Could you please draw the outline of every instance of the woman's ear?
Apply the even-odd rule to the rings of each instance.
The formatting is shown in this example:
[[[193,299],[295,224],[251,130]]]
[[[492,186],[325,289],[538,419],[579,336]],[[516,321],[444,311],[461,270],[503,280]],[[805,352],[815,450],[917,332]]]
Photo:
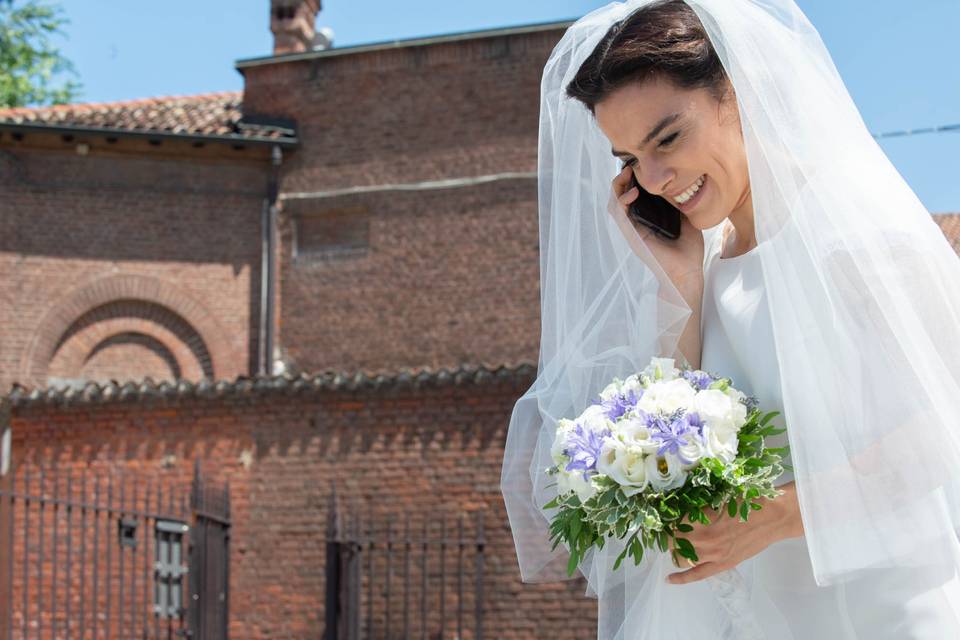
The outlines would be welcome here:
[[[718,116],[721,123],[739,124],[740,120],[740,115],[735,91],[728,79],[725,83],[725,89],[718,101]]]

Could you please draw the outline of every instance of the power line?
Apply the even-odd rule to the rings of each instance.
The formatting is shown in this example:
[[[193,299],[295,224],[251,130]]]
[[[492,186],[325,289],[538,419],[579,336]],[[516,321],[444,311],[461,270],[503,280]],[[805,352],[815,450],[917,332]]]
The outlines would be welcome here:
[[[960,130],[960,124],[949,124],[939,126],[914,129],[891,131],[878,134],[872,134],[874,138],[879,139],[879,138],[896,137],[908,136],[927,133],[939,133],[956,131]]]

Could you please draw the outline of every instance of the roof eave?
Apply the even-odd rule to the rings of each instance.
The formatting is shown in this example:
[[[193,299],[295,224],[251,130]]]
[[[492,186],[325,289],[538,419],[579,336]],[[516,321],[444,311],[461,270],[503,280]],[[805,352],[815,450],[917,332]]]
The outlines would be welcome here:
[[[164,131],[146,130],[135,130],[106,127],[94,127],[79,125],[53,125],[34,123],[17,123],[0,121],[0,131],[10,131],[26,133],[76,134],[98,135],[133,138],[168,139],[189,142],[211,142],[229,144],[277,145],[283,147],[291,148],[299,145],[299,140],[296,136],[281,138],[271,138],[259,136],[244,136],[232,134],[212,134],[180,133]]]
[[[554,30],[568,27],[574,23],[574,19],[484,30],[469,31],[433,36],[387,41],[289,54],[264,56],[235,60],[235,68],[242,73],[244,69],[273,64],[308,60],[392,49],[423,46],[460,41]]]

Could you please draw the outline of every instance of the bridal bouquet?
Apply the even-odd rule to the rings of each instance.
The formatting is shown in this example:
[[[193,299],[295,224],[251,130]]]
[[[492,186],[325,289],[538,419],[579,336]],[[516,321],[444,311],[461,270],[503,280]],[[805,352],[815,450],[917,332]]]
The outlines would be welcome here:
[[[574,420],[560,419],[551,453],[554,464],[545,471],[556,476],[560,493],[543,508],[559,508],[550,525],[554,550],[562,539],[570,550],[568,572],[570,576],[590,547],[603,548],[605,538],[630,536],[612,568],[617,569],[628,552],[639,565],[645,548],[656,546],[666,553],[671,538],[679,555],[699,561],[691,542],[677,535],[694,530],[689,522],[711,523],[704,510],[709,507],[746,521],[751,510],[763,508],[754,500],[783,494],[772,483],[789,466],[781,463],[789,447],[765,448],[763,438],[786,431],[767,424],[778,412],[761,413],[755,398],[734,389],[732,380],[685,367],[676,369],[673,359],[654,357],[644,370],[621,381],[618,377],[600,393],[599,399]]]

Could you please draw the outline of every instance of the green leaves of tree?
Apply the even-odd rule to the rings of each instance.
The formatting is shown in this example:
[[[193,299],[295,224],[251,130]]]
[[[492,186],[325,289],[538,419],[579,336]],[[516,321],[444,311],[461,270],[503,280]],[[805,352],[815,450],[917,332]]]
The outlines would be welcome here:
[[[62,8],[37,0],[26,0],[22,2],[0,0],[0,107],[12,107],[68,103],[78,98],[81,85],[73,80],[67,79],[61,84],[57,83],[57,76],[77,76],[72,63],[62,55],[52,41],[52,35],[62,35],[61,28],[69,21],[61,15]]]

